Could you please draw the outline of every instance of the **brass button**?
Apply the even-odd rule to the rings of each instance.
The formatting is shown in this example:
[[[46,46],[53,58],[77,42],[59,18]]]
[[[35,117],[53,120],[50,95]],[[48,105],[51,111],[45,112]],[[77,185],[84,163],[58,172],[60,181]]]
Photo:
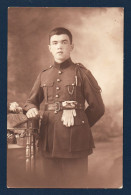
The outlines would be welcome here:
[[[60,96],[58,94],[54,97],[58,98]]]
[[[55,114],[57,114],[57,111],[54,111]]]
[[[86,122],[82,121],[83,124]]]
[[[73,86],[76,84],[72,83],[72,87]]]
[[[57,73],[61,74],[63,72],[60,71]]]
[[[57,78],[57,82],[60,82],[62,80],[58,79]]]
[[[56,87],[56,90],[59,90],[60,88],[61,87]]]

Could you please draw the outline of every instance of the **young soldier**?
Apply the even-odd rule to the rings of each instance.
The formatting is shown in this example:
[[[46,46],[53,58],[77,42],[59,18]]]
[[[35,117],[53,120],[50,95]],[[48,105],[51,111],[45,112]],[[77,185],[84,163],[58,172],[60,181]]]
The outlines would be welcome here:
[[[72,35],[70,31],[64,28],[54,28],[49,35],[49,50],[52,54],[54,58],[54,64],[40,72],[33,87],[29,97],[24,107],[24,109],[28,118],[36,117],[38,114],[39,107],[43,99],[45,105],[42,119],[40,137],[41,149],[43,156],[44,173],[46,178],[50,184],[48,187],[80,187],[87,187],[87,165],[88,155],[91,154],[94,147],[94,143],[91,131],[91,127],[97,122],[104,113],[104,106],[100,92],[100,88],[97,82],[89,70],[87,70],[82,64],[78,64],[73,63],[70,57],[70,54],[73,49]],[[85,100],[87,101],[88,106],[85,110]]]

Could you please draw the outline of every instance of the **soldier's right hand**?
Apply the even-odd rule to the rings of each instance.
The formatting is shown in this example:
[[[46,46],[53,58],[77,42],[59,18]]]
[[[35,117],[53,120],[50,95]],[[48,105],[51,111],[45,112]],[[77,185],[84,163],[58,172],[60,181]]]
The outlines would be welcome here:
[[[26,114],[27,117],[29,118],[33,118],[38,116],[38,110],[36,108],[32,108],[28,110]]]

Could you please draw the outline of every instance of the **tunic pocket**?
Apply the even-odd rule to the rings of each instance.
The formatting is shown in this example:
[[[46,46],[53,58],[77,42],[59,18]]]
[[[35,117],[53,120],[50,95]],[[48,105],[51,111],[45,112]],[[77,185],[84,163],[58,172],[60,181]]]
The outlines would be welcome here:
[[[80,96],[80,98],[82,94],[81,93],[81,83],[77,78],[77,82],[76,80],[72,81],[66,81],[65,86],[65,90],[66,94],[68,94],[70,100],[72,99],[70,98],[75,98],[76,100],[77,96]]]
[[[75,84],[73,83],[69,85],[66,85],[66,91],[67,91],[69,95],[73,95],[75,91]]]
[[[42,83],[41,86],[42,87],[43,87],[45,98],[47,103],[48,100],[53,100],[54,88],[53,89],[54,83],[53,81],[46,81]]]

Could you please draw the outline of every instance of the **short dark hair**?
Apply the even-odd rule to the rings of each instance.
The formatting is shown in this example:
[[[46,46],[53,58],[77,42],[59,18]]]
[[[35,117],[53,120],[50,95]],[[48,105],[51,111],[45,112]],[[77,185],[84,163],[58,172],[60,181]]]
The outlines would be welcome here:
[[[68,35],[68,36],[70,40],[71,45],[72,43],[72,36],[71,32],[67,29],[62,27],[56,27],[58,28],[54,28],[49,34],[49,43],[51,38],[53,35],[59,35],[64,34]]]

